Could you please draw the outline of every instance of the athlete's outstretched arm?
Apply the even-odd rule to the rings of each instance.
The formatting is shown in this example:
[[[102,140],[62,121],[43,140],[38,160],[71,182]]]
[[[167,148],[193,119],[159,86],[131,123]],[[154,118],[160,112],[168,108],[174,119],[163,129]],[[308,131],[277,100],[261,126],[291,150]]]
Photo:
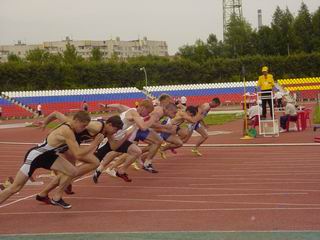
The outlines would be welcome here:
[[[119,104],[101,104],[99,105],[105,108],[105,109],[114,108],[116,109],[121,113],[128,110],[129,109],[131,108],[125,105]]]
[[[53,111],[55,112],[50,113],[44,120],[41,127],[42,129],[46,129],[44,128],[51,122],[55,120],[58,120],[62,122],[66,122],[70,120],[69,118],[62,113],[57,111]]]

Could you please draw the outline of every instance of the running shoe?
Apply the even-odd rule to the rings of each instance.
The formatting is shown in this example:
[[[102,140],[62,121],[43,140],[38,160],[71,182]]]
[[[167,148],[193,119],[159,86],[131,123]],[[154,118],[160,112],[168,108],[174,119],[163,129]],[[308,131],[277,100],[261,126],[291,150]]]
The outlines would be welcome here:
[[[198,156],[202,156],[202,152],[201,154],[198,149],[194,148],[190,151],[193,153]]]
[[[101,172],[97,170],[94,172],[93,179],[94,183],[97,184],[98,183],[98,179],[101,174]]]
[[[66,209],[70,209],[72,207],[71,205],[67,203],[61,198],[62,199],[55,201],[57,200],[51,199],[51,204],[62,207],[62,208]]]
[[[132,181],[128,176],[126,173],[122,173],[122,174],[118,172],[116,172],[116,176],[123,179],[124,181],[128,182],[132,182]]]
[[[105,171],[107,174],[113,177],[117,177],[115,169],[113,169],[107,168]]]
[[[147,166],[143,166],[143,169],[148,172],[153,173],[158,173],[158,171],[153,168],[152,164],[148,164]]]
[[[46,204],[50,204],[51,206],[52,202],[51,204],[51,199],[47,196],[44,197],[39,195],[36,195],[36,200],[42,202]]]

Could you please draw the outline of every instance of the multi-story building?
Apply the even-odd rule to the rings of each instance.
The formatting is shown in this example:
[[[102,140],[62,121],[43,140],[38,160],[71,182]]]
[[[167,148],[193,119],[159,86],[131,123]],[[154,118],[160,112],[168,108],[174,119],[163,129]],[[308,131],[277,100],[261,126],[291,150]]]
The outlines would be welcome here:
[[[119,37],[114,40],[97,41],[91,40],[72,40],[68,37],[62,41],[58,41],[44,42],[41,44],[37,44],[29,45],[25,44],[20,41],[14,45],[4,45],[0,46],[0,62],[6,62],[9,54],[15,54],[21,58],[25,58],[28,51],[36,49],[41,49],[46,50],[50,53],[54,54],[63,53],[66,49],[66,45],[69,44],[74,46],[79,56],[84,57],[82,58],[86,59],[90,58],[92,49],[99,48],[102,54],[104,59],[110,58],[115,55],[121,59],[126,59],[131,57],[135,57],[151,55],[156,56],[168,56],[168,47],[166,41],[153,41],[149,40],[145,37],[141,39],[129,41],[121,41]]]

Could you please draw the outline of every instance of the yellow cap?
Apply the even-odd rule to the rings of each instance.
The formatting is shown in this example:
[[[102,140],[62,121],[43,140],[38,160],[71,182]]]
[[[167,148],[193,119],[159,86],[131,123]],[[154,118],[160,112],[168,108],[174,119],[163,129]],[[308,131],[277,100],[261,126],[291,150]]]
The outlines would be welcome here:
[[[266,66],[262,67],[262,72],[268,72],[268,68],[269,67]]]

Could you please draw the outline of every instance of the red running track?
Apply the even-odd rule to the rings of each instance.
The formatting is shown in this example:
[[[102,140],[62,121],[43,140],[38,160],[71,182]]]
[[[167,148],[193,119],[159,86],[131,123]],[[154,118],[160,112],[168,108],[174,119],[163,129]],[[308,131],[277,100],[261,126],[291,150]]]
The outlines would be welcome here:
[[[318,230],[320,226],[320,179],[319,147],[251,147],[249,148],[209,148],[203,149],[204,157],[194,157],[188,148],[179,150],[177,155],[169,155],[167,160],[156,159],[155,166],[160,170],[159,174],[152,174],[142,171],[131,170],[129,174],[133,179],[133,183],[126,183],[121,180],[102,175],[99,185],[95,185],[89,177],[74,184],[76,195],[64,198],[73,205],[72,209],[66,210],[53,206],[44,205],[35,201],[33,195],[40,190],[42,186],[27,186],[18,194],[8,201],[11,205],[0,208],[0,234],[87,232],[112,232],[161,231],[246,231],[262,230],[266,231],[283,230]],[[20,146],[0,144],[0,175],[2,181],[4,176],[13,175],[19,167],[23,156],[29,146]],[[27,199],[17,202],[12,202],[23,198]],[[40,171],[36,175],[44,172]]]

